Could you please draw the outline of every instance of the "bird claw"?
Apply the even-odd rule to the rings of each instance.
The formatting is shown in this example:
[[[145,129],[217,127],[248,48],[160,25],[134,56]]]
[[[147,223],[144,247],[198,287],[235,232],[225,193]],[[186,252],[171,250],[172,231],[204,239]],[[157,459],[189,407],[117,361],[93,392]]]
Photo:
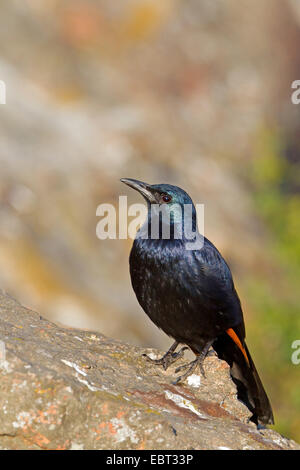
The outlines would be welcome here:
[[[205,372],[203,366],[204,361],[207,355],[211,355],[209,349],[212,343],[207,343],[200,354],[196,358],[195,360],[189,363],[184,364],[176,368],[175,373],[177,373],[183,370],[188,369],[185,373],[175,379],[172,383],[173,385],[177,385],[178,383],[183,381],[189,376],[190,376],[197,366],[199,366],[202,377],[206,378]],[[168,367],[182,357],[183,357],[185,350],[190,349],[186,346],[182,347],[178,352],[174,352],[179,343],[175,342],[167,352],[164,356],[159,359],[153,359],[146,354],[141,355],[146,358],[146,360],[156,365],[162,365],[164,370],[167,370]]]
[[[200,361],[199,365],[200,371],[204,379],[205,378],[206,380],[206,376],[205,371],[203,366],[203,362],[201,363]]]
[[[183,347],[176,353],[172,353],[169,365],[173,363],[184,356],[184,351],[190,349],[187,347]]]
[[[179,367],[175,370],[175,374],[183,370],[188,368],[188,369],[183,375],[179,376],[176,380],[172,382],[173,385],[177,385],[178,383],[183,381],[194,372],[195,369],[198,365],[200,368],[200,370],[204,378],[205,374],[204,369],[202,364],[203,360],[200,356],[193,361],[189,363],[187,363]]]
[[[150,358],[147,354],[142,354],[142,356],[146,358],[147,361],[152,363],[153,364],[158,365],[162,365],[164,369],[165,370],[166,370],[169,364],[168,365],[168,360],[166,356],[161,357],[163,358],[158,359],[154,359]]]
[[[188,368],[188,369],[183,375],[179,376],[176,380],[172,382],[173,385],[177,385],[178,383],[183,381],[189,376],[190,376],[197,366],[199,366],[200,371],[203,377],[206,378],[206,376],[203,365],[204,361],[207,356],[207,355],[211,355],[209,349],[211,345],[211,343],[207,343],[207,344],[203,349],[201,353],[197,357],[195,360],[189,363],[183,364],[183,365],[176,368],[175,373],[181,372],[180,371]]]
[[[177,385],[182,379],[183,378],[179,377],[170,383],[173,385]]]
[[[169,351],[161,358],[159,359],[153,359],[151,358],[146,354],[141,355],[146,358],[146,360],[156,365],[162,365],[165,371],[168,367],[179,359],[184,356],[184,351],[188,349],[188,347],[182,347],[177,353]]]
[[[182,370],[186,369],[190,364],[191,366],[191,363],[188,363],[184,364],[176,368],[175,371],[176,374]]]
[[[173,386],[174,385],[176,385],[181,382],[182,382],[190,376],[193,372],[195,368],[193,366],[192,368],[187,371],[187,372],[182,375],[178,377],[177,378],[176,380],[172,381]],[[206,378],[206,376],[203,367],[201,368],[200,366],[200,370],[203,377]]]

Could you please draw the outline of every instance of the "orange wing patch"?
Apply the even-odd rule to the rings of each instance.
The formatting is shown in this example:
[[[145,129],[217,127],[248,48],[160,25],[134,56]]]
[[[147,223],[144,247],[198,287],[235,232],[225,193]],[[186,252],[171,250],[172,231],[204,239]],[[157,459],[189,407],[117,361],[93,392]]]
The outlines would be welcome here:
[[[241,351],[245,358],[249,366],[250,366],[249,360],[246,352],[239,338],[232,328],[230,328],[226,330],[226,333],[231,337],[234,342],[238,347]]]

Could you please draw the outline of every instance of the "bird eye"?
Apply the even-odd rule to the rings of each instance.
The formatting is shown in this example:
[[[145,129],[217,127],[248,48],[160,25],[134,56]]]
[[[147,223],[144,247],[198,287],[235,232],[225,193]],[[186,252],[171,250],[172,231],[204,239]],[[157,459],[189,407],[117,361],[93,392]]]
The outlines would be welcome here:
[[[171,201],[172,199],[172,197],[171,196],[167,194],[163,194],[161,198],[163,202],[167,203]]]

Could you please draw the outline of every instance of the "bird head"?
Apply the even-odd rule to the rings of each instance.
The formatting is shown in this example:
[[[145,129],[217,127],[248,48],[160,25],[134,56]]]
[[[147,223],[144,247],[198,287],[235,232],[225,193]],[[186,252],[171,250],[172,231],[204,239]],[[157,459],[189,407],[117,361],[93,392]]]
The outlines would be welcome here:
[[[181,221],[184,213],[184,206],[189,205],[192,210],[192,217],[195,218],[195,208],[192,200],[188,194],[183,190],[176,186],[168,184],[157,184],[151,185],[134,179],[126,178],[122,178],[121,181],[130,187],[138,191],[145,199],[148,205],[148,210],[151,205],[168,206],[170,214],[170,221],[174,223]]]

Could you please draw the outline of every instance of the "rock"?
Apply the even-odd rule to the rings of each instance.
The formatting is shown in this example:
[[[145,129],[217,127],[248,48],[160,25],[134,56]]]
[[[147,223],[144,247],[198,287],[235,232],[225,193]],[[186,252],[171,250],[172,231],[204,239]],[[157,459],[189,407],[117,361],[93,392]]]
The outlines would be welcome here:
[[[185,385],[175,386],[171,383],[174,376],[174,366],[165,372],[160,367],[151,365],[141,355],[145,351],[94,332],[60,327],[48,321],[36,313],[22,306],[7,295],[0,294],[0,449],[7,449],[300,449],[296,443],[284,438],[274,431],[269,429],[259,431],[254,424],[248,422],[250,414],[247,408],[237,400],[235,387],[230,378],[228,365],[214,356],[207,358],[205,362],[206,378],[193,375]],[[158,356],[162,352],[147,350],[151,355]]]

